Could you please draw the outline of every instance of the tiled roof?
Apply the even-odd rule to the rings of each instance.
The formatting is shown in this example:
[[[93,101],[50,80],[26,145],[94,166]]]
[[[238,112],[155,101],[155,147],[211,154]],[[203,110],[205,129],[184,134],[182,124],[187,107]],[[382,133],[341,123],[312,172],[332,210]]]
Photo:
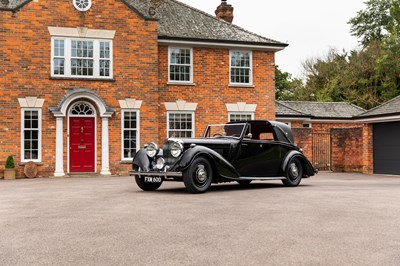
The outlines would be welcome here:
[[[400,114],[400,96],[398,96],[386,102],[381,105],[371,109],[365,112],[358,116],[363,118],[367,117],[382,116],[396,114]]]
[[[309,114],[303,113],[294,109],[290,107],[285,105],[284,102],[276,101],[276,115],[279,116],[285,116],[304,117],[311,117],[311,114]]]
[[[341,102],[320,102],[298,101],[277,101],[276,116],[295,116],[295,114],[286,113],[281,107],[278,107],[278,104],[296,111],[303,114],[306,116],[316,118],[341,119],[347,119],[352,118],[361,114],[366,111],[364,109],[355,105],[349,103]]]
[[[9,11],[15,10],[19,8],[27,3],[31,1],[32,0],[12,0],[6,1],[0,0],[0,10],[11,10]]]
[[[159,22],[158,33],[159,39],[216,42],[233,43],[273,47],[279,50],[287,46],[287,44],[276,41],[256,34],[248,31],[236,25],[228,23],[209,14],[175,0],[121,0],[133,10],[137,12],[145,19],[157,19]],[[0,1],[0,9],[7,10],[14,10],[32,0],[9,0],[9,3],[6,7],[1,0]],[[155,8],[155,15],[152,17],[149,11],[155,4],[160,6]]]

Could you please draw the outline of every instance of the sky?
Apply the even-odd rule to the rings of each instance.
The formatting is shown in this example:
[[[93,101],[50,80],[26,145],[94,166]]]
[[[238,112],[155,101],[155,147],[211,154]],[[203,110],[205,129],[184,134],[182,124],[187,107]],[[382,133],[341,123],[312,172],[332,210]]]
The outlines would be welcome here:
[[[348,22],[352,17],[356,16],[358,11],[365,9],[365,0],[338,0],[334,1],[320,0],[272,0],[229,0],[226,2],[234,7],[234,18],[233,23],[241,27],[265,37],[289,44],[289,46],[276,54],[276,63],[281,70],[291,73],[295,78],[302,78],[302,63],[308,59],[324,57],[331,48],[347,51],[358,48],[358,40],[350,34],[350,26]],[[199,9],[215,16],[215,9],[222,2],[219,0],[178,0],[184,3]]]

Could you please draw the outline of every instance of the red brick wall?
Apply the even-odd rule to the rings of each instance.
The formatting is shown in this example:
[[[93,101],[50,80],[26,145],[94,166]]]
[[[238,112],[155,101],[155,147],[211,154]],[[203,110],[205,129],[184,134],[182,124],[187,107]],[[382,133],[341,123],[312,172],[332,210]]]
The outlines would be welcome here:
[[[373,125],[371,124],[363,124],[362,131],[362,168],[363,166],[362,172],[365,173],[369,174],[373,174]]]
[[[193,81],[195,85],[174,85],[168,84],[168,46],[159,46],[159,71],[160,105],[159,122],[160,120],[159,142],[163,141],[167,135],[166,130],[166,111],[163,102],[174,102],[180,99],[192,103],[198,103],[195,115],[195,135],[198,136],[202,134],[207,124],[212,123],[225,123],[228,119],[228,113],[225,104],[230,103],[245,102],[248,104],[257,104],[255,119],[275,119],[275,112],[274,57],[274,53],[270,52],[265,52],[253,51],[253,81],[254,87],[250,88],[244,87],[229,87],[229,49],[197,48],[193,48]]]
[[[121,114],[118,101],[127,98],[133,98],[144,100],[141,112],[141,123],[142,143],[147,139],[157,137],[158,126],[156,113],[158,108],[157,81],[158,52],[157,47],[157,21],[145,21],[120,1],[114,1],[100,0],[94,1],[91,9],[85,13],[81,13],[76,10],[70,0],[63,0],[51,5],[48,1],[31,2],[16,13],[0,11],[1,19],[0,42],[0,63],[1,67],[0,84],[0,104],[3,113],[0,129],[0,161],[4,161],[8,154],[15,154],[17,164],[21,161],[20,154],[20,108],[17,99],[32,96],[45,99],[44,105],[42,109],[42,159],[43,165],[39,167],[39,174],[45,176],[50,175],[54,172],[55,158],[55,119],[52,113],[48,111],[48,106],[56,106],[69,90],[81,88],[89,89],[95,92],[103,98],[108,106],[115,108],[116,112],[109,122],[110,154],[110,166],[112,173],[125,172],[130,166],[120,164],[121,156]],[[49,35],[48,26],[59,27],[72,27],[83,26],[94,29],[116,30],[113,46],[114,81],[57,80],[49,79],[50,73],[51,36]],[[97,123],[97,170],[101,170],[101,120],[98,116]],[[64,169],[67,169],[66,149],[67,139],[67,119],[64,119]],[[18,170],[21,177],[23,167],[19,165]]]
[[[293,128],[292,130],[294,137],[294,141],[297,146],[302,149],[305,156],[311,161],[312,155],[312,129],[310,128]]]
[[[357,127],[355,128],[337,128],[331,129],[332,149],[332,170],[339,172],[363,172],[363,140],[362,142],[363,128],[361,127]]]

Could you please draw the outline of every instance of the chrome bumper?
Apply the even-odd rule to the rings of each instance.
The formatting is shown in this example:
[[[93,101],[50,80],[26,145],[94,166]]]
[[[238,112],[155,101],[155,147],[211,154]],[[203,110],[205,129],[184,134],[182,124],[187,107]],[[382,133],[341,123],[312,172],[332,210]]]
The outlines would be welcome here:
[[[143,171],[137,171],[131,170],[127,173],[132,176],[140,176],[138,177],[145,176],[154,176],[167,178],[168,177],[182,177],[182,172],[157,172],[151,171],[147,172]]]

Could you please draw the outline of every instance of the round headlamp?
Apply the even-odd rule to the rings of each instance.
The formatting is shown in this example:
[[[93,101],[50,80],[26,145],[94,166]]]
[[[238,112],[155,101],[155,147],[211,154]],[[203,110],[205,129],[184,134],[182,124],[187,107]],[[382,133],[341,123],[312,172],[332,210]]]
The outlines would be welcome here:
[[[146,148],[147,154],[149,157],[153,157],[157,154],[158,150],[158,149],[157,145],[153,142],[149,143],[148,143]]]
[[[182,154],[183,150],[183,146],[182,143],[174,141],[174,142],[171,143],[170,148],[171,155],[176,158],[177,157],[178,157]]]

